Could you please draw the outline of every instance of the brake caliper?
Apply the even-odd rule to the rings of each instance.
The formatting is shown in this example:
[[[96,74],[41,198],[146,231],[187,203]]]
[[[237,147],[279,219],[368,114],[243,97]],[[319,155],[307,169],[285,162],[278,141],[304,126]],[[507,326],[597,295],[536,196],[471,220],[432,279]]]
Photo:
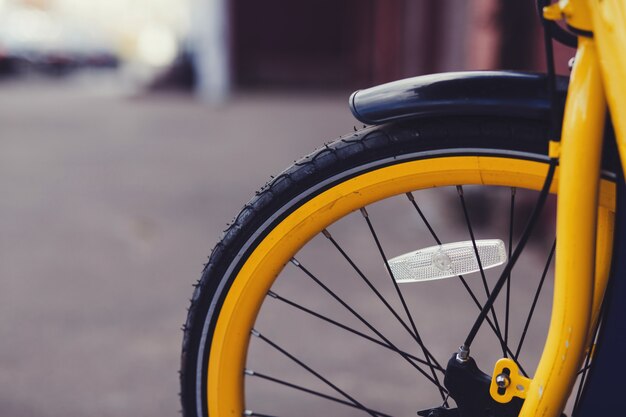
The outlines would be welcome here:
[[[503,395],[498,394],[500,400],[496,400],[491,393],[491,384],[495,384],[497,394],[498,386],[494,378],[482,372],[471,357],[460,361],[455,353],[448,363],[445,375],[444,384],[457,405],[459,417],[514,417],[518,415],[523,403],[523,399],[515,395],[515,391],[504,388]],[[520,378],[517,366],[513,367],[507,362],[497,362],[496,369],[500,370],[496,377],[506,369],[509,369],[509,383],[521,384],[523,382]],[[508,401],[499,401],[507,397]],[[526,383],[524,391],[528,387]],[[498,368],[498,364],[503,365]]]

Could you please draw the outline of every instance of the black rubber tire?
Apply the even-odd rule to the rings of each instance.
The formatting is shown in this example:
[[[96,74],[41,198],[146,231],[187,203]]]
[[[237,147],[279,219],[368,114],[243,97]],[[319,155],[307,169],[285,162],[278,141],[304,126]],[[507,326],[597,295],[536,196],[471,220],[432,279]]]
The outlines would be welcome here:
[[[218,311],[235,275],[246,256],[275,224],[306,201],[325,189],[317,189],[314,194],[307,194],[315,185],[337,176],[343,181],[352,176],[385,164],[393,164],[394,159],[430,151],[447,151],[451,155],[469,155],[477,153],[515,154],[514,158],[531,159],[547,161],[548,141],[548,124],[544,121],[515,118],[459,117],[446,117],[402,122],[369,128],[347,135],[321,148],[298,161],[260,189],[235,218],[214,248],[195,288],[184,329],[180,378],[183,415],[188,417],[201,415],[206,416],[205,385],[197,386],[206,382],[206,375],[197,375],[197,369],[206,370],[209,352],[200,346],[204,326],[208,319],[207,340],[211,339],[216,317],[207,317],[209,306],[214,302]],[[265,222],[282,209],[283,214],[251,241],[252,237]],[[226,276],[225,272],[233,263],[237,264],[230,275]]]

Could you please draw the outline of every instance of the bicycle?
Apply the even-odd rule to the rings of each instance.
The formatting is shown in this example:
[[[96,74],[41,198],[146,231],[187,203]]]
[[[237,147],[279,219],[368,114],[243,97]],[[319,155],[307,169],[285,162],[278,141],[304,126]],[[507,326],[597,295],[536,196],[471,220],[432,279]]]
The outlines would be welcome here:
[[[612,144],[604,139],[607,102],[620,155],[626,153],[626,95],[622,94],[626,69],[626,1],[571,0],[553,4],[538,0],[543,16],[548,70],[546,75],[499,71],[438,74],[413,78],[356,92],[349,99],[354,116],[371,126],[338,139],[299,161],[264,186],[235,219],[213,251],[195,290],[184,331],[181,380],[184,416],[269,416],[302,413],[386,416],[410,413],[425,416],[561,416],[577,379],[580,385],[570,401],[573,415],[581,416],[602,410],[616,414],[620,398],[594,401],[594,393],[616,391],[615,379],[596,370],[615,357],[605,340],[616,317],[616,301],[602,302],[610,275],[619,275],[622,267],[617,256],[611,273],[612,254],[620,249],[620,217],[615,215],[624,178]],[[536,367],[520,350],[529,344],[530,320],[539,309],[554,258],[554,300],[548,334],[538,331],[541,357]],[[482,216],[504,225],[502,233],[476,224],[470,195],[477,190],[509,202],[504,214]],[[546,222],[541,228],[557,235],[537,266],[538,255],[528,245],[546,246],[535,236],[550,194],[558,194],[555,233]],[[570,79],[554,76],[552,39],[578,47]],[[531,275],[519,259],[536,268],[537,288],[530,293],[517,340],[513,336],[515,303]],[[532,198],[536,202],[521,234],[515,232],[517,200]],[[452,198],[457,199],[464,228],[457,230],[450,211],[439,217],[443,230],[427,214],[443,211]],[[453,316],[415,321],[414,314],[439,308]],[[471,330],[444,336],[433,325]],[[387,354],[382,366],[370,366],[374,352]],[[460,290],[470,294],[466,304],[455,299]],[[444,346],[447,364],[432,346]],[[618,284],[612,283],[611,298],[618,298]],[[287,377],[268,373],[271,368],[285,371]],[[373,403],[391,406],[393,413],[383,411]],[[423,292],[422,308],[415,310],[416,300]],[[564,18],[568,31],[554,23]],[[299,320],[285,329],[286,319]],[[386,386],[393,380],[400,382],[393,389]],[[442,194],[445,203],[433,203]],[[422,404],[412,398],[419,392]],[[423,336],[430,331],[433,343]],[[468,318],[470,308],[478,317]]]

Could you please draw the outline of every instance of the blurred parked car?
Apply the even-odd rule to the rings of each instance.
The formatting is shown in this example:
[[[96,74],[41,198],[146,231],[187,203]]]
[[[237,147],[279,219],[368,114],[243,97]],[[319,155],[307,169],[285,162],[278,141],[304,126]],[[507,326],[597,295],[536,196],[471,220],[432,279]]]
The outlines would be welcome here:
[[[81,68],[114,68],[118,66],[119,60],[112,46],[106,41],[106,37],[95,29],[86,26],[83,22],[63,19],[41,9],[24,6],[14,6],[0,14],[0,75],[15,75],[23,72],[34,71],[50,75],[63,75]]]

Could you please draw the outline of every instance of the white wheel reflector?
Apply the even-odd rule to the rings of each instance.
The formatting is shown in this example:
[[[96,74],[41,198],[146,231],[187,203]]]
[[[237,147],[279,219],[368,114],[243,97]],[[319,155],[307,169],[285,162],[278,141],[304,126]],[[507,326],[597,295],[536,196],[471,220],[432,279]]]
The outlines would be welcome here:
[[[480,270],[472,241],[463,241],[444,244],[425,248],[404,254],[389,260],[388,263],[396,282],[401,283],[433,280],[447,278],[476,272]],[[483,270],[495,267],[507,261],[506,249],[503,241],[499,239],[475,240],[475,242]]]

